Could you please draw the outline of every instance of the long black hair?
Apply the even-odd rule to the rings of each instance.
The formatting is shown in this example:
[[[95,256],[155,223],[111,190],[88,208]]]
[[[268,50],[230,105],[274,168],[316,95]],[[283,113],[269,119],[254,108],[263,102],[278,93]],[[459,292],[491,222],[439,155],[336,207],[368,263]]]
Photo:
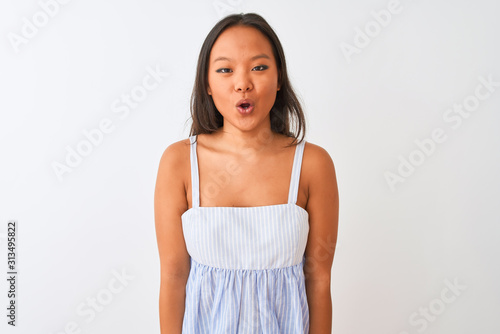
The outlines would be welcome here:
[[[238,25],[252,27],[260,31],[270,42],[277,65],[278,71],[278,82],[280,89],[277,93],[275,102],[270,112],[271,130],[289,137],[293,137],[295,142],[301,137],[297,143],[301,142],[305,136],[306,129],[304,112],[288,78],[285,56],[282,46],[276,34],[269,24],[260,15],[253,13],[230,15],[220,20],[212,29],[207,36],[201,48],[198,60],[196,76],[190,104],[192,124],[189,136],[201,134],[209,134],[223,126],[223,117],[217,109],[211,96],[207,93],[208,83],[208,68],[210,55],[213,45],[222,32],[231,27]]]

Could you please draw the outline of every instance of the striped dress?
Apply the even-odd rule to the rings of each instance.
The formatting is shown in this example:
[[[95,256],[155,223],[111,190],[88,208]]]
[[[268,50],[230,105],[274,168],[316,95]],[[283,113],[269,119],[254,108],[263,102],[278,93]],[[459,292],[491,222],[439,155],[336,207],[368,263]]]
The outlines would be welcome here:
[[[303,268],[305,259],[304,255],[309,229],[308,212],[296,204],[303,152],[305,140],[296,146],[289,189],[288,203],[253,207],[199,207],[199,178],[195,136],[190,136],[190,154],[191,168],[192,196],[193,207],[182,214],[182,228],[191,263],[190,271],[186,287],[186,297],[182,333],[197,334],[207,333],[242,334],[275,334],[279,333],[294,334],[309,333],[309,312],[305,288],[305,280]]]

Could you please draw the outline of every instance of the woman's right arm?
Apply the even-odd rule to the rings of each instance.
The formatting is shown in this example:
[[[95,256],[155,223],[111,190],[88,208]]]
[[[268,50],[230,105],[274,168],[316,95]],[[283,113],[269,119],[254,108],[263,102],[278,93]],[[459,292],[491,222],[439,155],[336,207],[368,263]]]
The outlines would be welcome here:
[[[161,334],[181,334],[185,306],[186,286],[190,268],[190,258],[186,248],[182,227],[181,216],[187,209],[186,195],[184,182],[185,178],[182,173],[186,171],[186,162],[184,157],[189,157],[189,154],[185,154],[186,144],[182,142],[177,142],[167,147],[160,160],[154,195],[154,203],[155,225],[160,262],[161,280],[159,298],[159,311]],[[187,165],[189,171],[189,159]]]

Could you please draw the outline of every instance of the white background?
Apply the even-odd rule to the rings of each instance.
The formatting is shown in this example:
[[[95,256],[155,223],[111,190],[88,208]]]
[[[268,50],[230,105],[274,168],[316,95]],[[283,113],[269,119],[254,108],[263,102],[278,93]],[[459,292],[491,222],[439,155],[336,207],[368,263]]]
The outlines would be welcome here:
[[[159,287],[159,261],[154,227],[153,196],[159,158],[168,144],[187,138],[189,130],[189,102],[199,49],[210,28],[221,18],[233,12],[257,12],[269,21],[283,43],[293,84],[304,103],[308,123],[306,140],[326,148],[335,163],[340,193],[339,238],[332,271],[333,324],[334,334],[499,333],[500,289],[499,251],[500,149],[500,87],[480,88],[482,95],[488,94],[460,124],[444,119],[454,104],[473,103],[480,77],[500,83],[499,2],[492,0],[464,1],[401,0],[385,26],[377,25],[374,14],[388,9],[389,1],[305,1],[223,0],[217,1],[75,0],[59,5],[58,11],[44,23],[40,2],[0,0],[0,235],[1,259],[0,304],[2,333],[78,333],[64,328],[74,326],[82,333],[159,333],[158,297]],[[7,325],[6,237],[8,221],[18,220],[17,251],[18,287],[16,328]],[[114,126],[78,165],[58,179],[52,164],[65,164],[68,147],[75,149],[85,141],[84,130],[96,129],[105,118]],[[149,68],[170,73],[127,115],[113,112],[112,104],[139,88]],[[391,188],[386,178],[387,172],[396,174],[403,158],[418,165]],[[437,127],[447,139],[422,152],[415,140],[427,142]],[[19,44],[28,23],[38,19],[39,28]],[[89,301],[96,297],[104,302],[91,318]],[[363,47],[359,31],[370,29],[369,44]],[[341,46],[357,46],[357,52],[346,56]],[[129,277],[122,284],[113,277],[121,271]],[[453,293],[445,282],[463,287]]]

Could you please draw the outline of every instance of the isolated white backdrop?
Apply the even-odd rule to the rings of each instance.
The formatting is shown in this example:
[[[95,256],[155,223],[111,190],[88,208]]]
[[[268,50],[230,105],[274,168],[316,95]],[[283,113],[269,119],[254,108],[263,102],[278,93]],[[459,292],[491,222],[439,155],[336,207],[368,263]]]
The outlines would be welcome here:
[[[0,285],[2,333],[159,333],[158,307],[159,263],[154,227],[153,194],[159,159],[167,145],[188,137],[189,101],[199,49],[208,31],[221,17],[234,12],[256,12],[268,19],[283,43],[292,81],[304,103],[308,123],[306,140],[326,148],[336,165],[340,196],[339,238],[332,271],[333,329],[334,334],[499,333],[500,325],[495,319],[500,311],[499,257],[500,144],[500,86],[499,3],[493,0],[308,1],[217,0],[195,1],[111,0],[107,1],[1,0],[0,5],[0,183],[0,237],[2,277]],[[18,220],[18,288],[17,328],[7,325],[6,237],[7,221]],[[88,155],[69,158],[72,167],[58,177],[53,165],[65,166],[68,152],[79,149]],[[86,144],[85,131],[94,134],[95,146]],[[125,102],[125,94],[134,94],[136,101]],[[92,130],[101,127],[102,139]]]

